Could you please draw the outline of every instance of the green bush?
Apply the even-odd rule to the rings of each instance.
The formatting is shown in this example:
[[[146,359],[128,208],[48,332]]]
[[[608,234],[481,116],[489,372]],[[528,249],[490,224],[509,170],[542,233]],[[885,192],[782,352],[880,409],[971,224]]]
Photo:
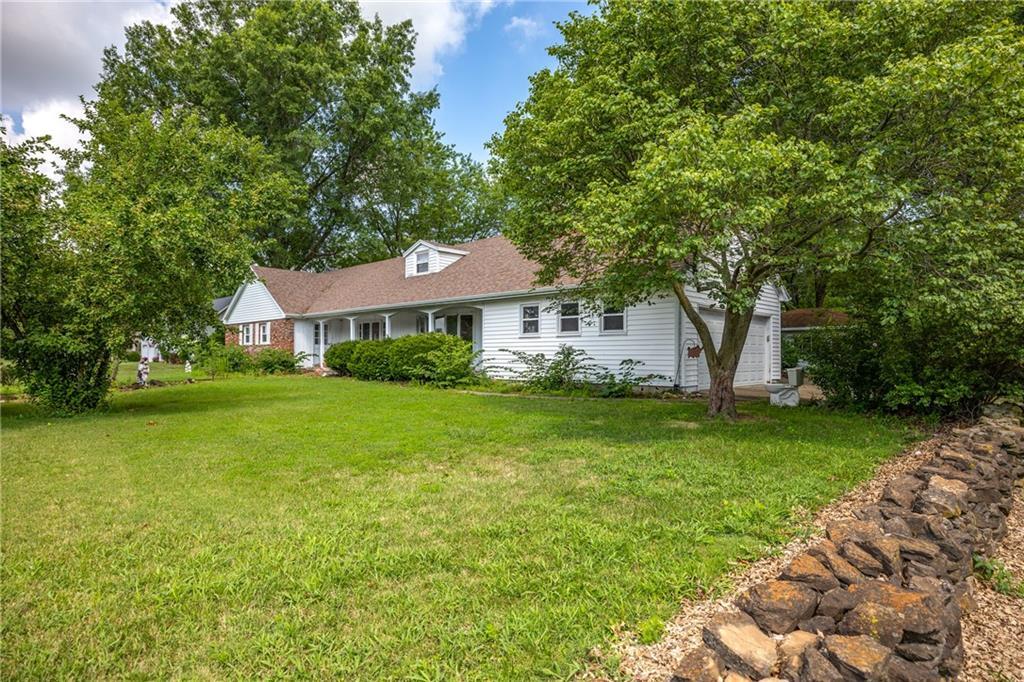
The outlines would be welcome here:
[[[1024,333],[1018,330],[1016,340],[1004,343],[991,335],[987,338],[966,338],[954,335],[941,325],[915,327],[911,324],[889,325],[880,320],[812,330],[801,335],[796,342],[801,358],[808,362],[808,375],[822,390],[829,405],[860,410],[940,416],[973,416],[984,403],[1000,397],[1020,398],[1024,385]]]
[[[40,331],[7,345],[13,351],[17,376],[23,383],[26,393],[34,400],[57,414],[74,414],[97,408],[106,401],[111,381],[111,352],[103,341],[82,336],[77,333],[65,334],[54,331]]]
[[[390,338],[372,341],[365,341],[358,344],[352,352],[348,364],[348,368],[352,376],[365,380],[394,380],[392,357],[390,347],[393,342]]]
[[[128,351],[124,353],[123,360],[129,362],[137,362],[141,360],[141,355],[139,351],[133,351]]]
[[[348,364],[354,351],[363,341],[354,340],[342,342],[331,345],[324,354],[324,363],[330,368],[340,374],[346,376],[351,374]]]
[[[433,385],[443,387],[451,387],[468,383],[474,379],[475,367],[478,351],[474,351],[471,343],[456,336],[441,334],[428,334],[417,337],[403,337],[407,338],[421,338],[434,337],[428,342],[418,345],[419,350],[428,349],[407,359],[404,368],[411,378]]]
[[[266,374],[293,373],[297,371],[301,362],[306,354],[294,354],[282,349],[270,347],[261,350],[251,357],[251,366],[257,373]]]
[[[517,350],[501,349],[510,353],[523,365],[523,369],[512,369],[513,374],[529,389],[544,391],[560,391],[577,389],[586,384],[597,383],[598,379],[607,375],[607,370],[592,363],[589,355],[584,350],[563,343],[550,360],[544,353],[532,354]]]
[[[247,372],[252,371],[253,365],[252,357],[239,345],[223,345],[211,340],[207,346],[199,352],[197,364],[201,367],[212,377],[223,374]]]
[[[620,360],[618,373],[607,371],[598,375],[597,382],[600,386],[600,397],[630,397],[639,386],[651,383],[656,380],[663,380],[667,378],[663,375],[652,373],[641,375],[636,372],[646,364],[642,361],[630,359]]]
[[[781,342],[781,355],[782,369],[785,370],[791,368],[798,367],[801,357],[795,337],[783,335]]]

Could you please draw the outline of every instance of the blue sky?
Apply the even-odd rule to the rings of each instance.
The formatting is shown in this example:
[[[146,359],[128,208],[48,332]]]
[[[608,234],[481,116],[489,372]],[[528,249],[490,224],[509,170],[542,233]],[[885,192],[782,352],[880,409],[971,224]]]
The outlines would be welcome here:
[[[502,129],[504,116],[528,96],[530,75],[542,68],[554,65],[554,60],[545,52],[548,46],[560,42],[560,35],[553,23],[567,18],[570,11],[590,11],[584,3],[554,2],[522,2],[497,6],[484,16],[475,29],[467,33],[463,47],[441,59],[443,71],[436,84],[441,96],[441,105],[436,117],[438,127],[458,150],[472,155],[479,160],[485,160],[487,155],[484,144],[494,133]]]
[[[528,94],[530,74],[553,63],[545,49],[561,39],[554,22],[566,19],[571,11],[591,12],[593,8],[582,2],[501,0],[366,0],[360,3],[363,16],[378,14],[387,24],[411,18],[418,35],[412,85],[419,90],[437,86],[442,100],[435,119],[447,142],[482,162],[488,158],[484,144],[501,129],[504,116]],[[0,4],[0,63],[0,105],[9,141],[15,143],[27,137],[50,135],[55,146],[72,147],[80,143],[78,130],[61,117],[81,114],[80,96],[90,97],[99,73],[102,50],[109,45],[122,46],[124,26],[144,21],[171,23],[171,5],[179,0],[123,0],[119,2],[4,0]]]

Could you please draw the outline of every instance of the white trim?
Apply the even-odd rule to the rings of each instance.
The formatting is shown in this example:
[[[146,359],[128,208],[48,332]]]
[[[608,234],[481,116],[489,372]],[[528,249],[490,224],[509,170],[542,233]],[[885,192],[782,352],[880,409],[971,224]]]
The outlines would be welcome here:
[[[519,306],[519,338],[528,338],[539,337],[541,334],[541,315],[542,307],[540,303],[521,303]],[[537,332],[524,332],[523,327],[526,320],[524,316],[524,308],[532,307],[537,309],[537,313],[536,318],[530,318],[536,321],[537,325]]]
[[[622,316],[622,329],[617,329],[609,330],[604,328],[604,321],[607,314],[607,306],[602,306],[602,312],[598,315],[599,319],[598,322],[599,334],[607,336],[626,335],[628,332],[628,317],[627,308],[623,307],[620,313],[612,313],[613,316]]]
[[[256,326],[256,341],[254,345],[270,345],[271,341],[270,325],[270,321],[254,323]],[[265,341],[264,338],[264,330],[265,332]]]
[[[430,250],[425,249],[415,252],[414,270],[412,275],[430,274]],[[421,272],[420,267],[422,265],[426,267]]]
[[[422,246],[435,250],[458,255],[468,255],[469,252],[437,244],[426,240],[420,239],[404,251],[401,256],[406,257]]]
[[[496,300],[564,291],[576,287],[546,287],[531,289],[454,297],[448,298],[409,301],[397,303],[346,309],[342,309],[304,313],[285,314],[285,317],[300,319],[317,318],[321,316],[335,316],[395,309],[414,308],[432,305],[437,305],[441,307],[449,307],[454,303]]]
[[[556,336],[580,336],[582,333],[582,326],[583,322],[582,309],[578,301],[563,301],[558,303],[558,309],[556,325]],[[564,331],[562,328],[562,319],[575,319],[577,324],[577,329],[574,331]],[[570,315],[563,317],[562,308],[566,305],[575,305],[577,312],[576,316]]]

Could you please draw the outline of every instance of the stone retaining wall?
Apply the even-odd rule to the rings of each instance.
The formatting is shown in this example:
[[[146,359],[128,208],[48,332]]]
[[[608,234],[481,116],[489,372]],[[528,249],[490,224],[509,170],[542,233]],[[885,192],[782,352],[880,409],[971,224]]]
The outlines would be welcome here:
[[[735,599],[734,608],[717,613],[703,629],[703,646],[689,654],[671,678],[671,682],[742,682],[746,680],[789,680],[793,682],[838,682],[846,680],[880,680],[907,681],[955,679],[964,664],[960,617],[972,605],[971,580],[973,554],[989,555],[1004,535],[1015,482],[1024,475],[1024,430],[1016,418],[982,419],[978,425],[953,432],[938,448],[935,455],[911,475],[901,476],[886,487],[879,502],[856,511],[856,520],[833,523],[826,530],[827,538],[794,558],[777,579],[755,585]]]

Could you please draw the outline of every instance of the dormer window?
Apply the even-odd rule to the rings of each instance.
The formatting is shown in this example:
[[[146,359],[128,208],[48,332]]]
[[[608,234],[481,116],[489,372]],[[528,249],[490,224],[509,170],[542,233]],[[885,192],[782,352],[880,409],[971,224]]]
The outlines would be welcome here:
[[[424,240],[419,240],[402,253],[405,260],[405,277],[413,277],[421,275],[438,273],[468,254],[468,252]]]

